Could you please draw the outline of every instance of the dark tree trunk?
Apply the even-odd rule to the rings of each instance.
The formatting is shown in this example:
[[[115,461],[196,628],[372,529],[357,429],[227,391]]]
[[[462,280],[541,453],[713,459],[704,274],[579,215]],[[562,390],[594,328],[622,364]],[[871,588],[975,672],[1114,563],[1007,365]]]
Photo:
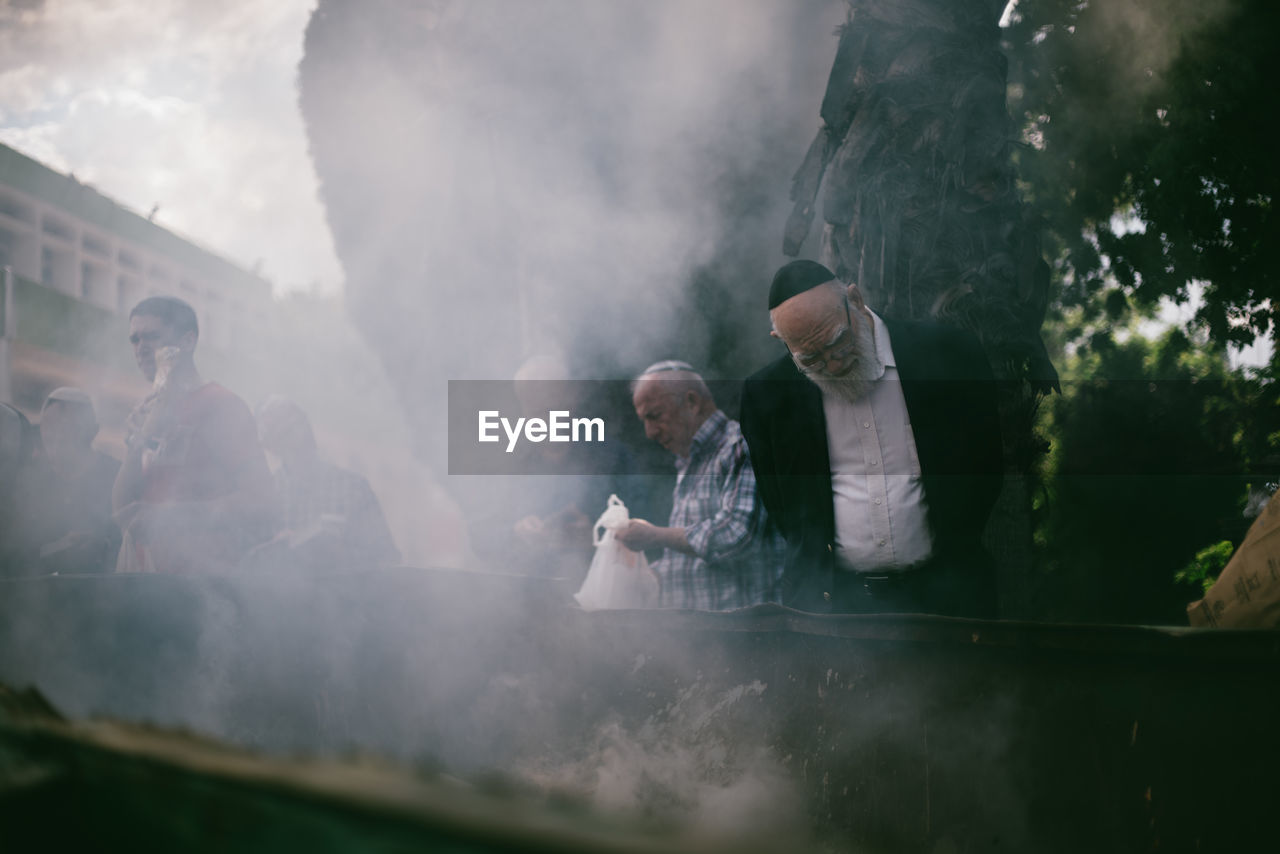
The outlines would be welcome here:
[[[821,110],[822,125],[793,181],[795,208],[785,230],[784,253],[796,255],[810,232],[823,183],[819,258],[844,280],[857,282],[870,306],[887,317],[935,320],[969,329],[981,339],[1000,385],[1007,482],[986,537],[1001,566],[1003,604],[1007,613],[1027,613],[1030,597],[1027,582],[1032,561],[1029,476],[1043,446],[1033,433],[1036,404],[1057,385],[1057,376],[1039,335],[1049,296],[1049,270],[1042,258],[1036,225],[1023,214],[1010,155],[1014,135],[1006,104],[1006,59],[999,48],[999,19],[1005,0],[850,0],[849,18],[843,29]]]

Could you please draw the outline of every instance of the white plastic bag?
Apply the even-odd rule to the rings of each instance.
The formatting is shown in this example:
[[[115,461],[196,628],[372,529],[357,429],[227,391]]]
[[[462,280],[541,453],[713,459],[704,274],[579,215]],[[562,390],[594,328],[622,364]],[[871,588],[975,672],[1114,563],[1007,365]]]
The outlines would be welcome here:
[[[586,579],[574,598],[585,610],[647,608],[655,606],[658,598],[659,580],[650,568],[643,552],[633,551],[615,540],[613,532],[629,523],[629,514],[625,505],[616,495],[610,495],[605,511],[597,521],[593,529],[593,543],[596,550]]]

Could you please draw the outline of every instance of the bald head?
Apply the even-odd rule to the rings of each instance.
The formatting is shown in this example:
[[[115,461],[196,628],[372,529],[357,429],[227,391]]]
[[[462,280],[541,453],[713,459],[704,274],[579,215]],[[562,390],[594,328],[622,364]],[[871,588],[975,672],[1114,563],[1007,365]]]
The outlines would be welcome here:
[[[717,408],[710,390],[703,378],[685,362],[661,362],[651,366],[636,378],[632,385],[634,407],[645,428],[646,437],[657,442],[670,452],[681,457],[689,455],[693,437],[706,419],[715,412]]]
[[[679,360],[664,360],[648,366],[632,383],[633,392],[642,380],[663,383],[665,388],[679,391],[686,387],[691,388],[703,398],[714,403],[711,391],[700,374],[696,372],[689,363]]]

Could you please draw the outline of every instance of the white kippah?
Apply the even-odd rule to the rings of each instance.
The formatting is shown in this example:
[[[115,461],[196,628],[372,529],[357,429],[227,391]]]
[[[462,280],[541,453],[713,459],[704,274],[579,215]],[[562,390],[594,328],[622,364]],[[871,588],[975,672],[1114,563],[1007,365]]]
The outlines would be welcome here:
[[[689,363],[679,360],[664,360],[651,365],[642,372],[639,376],[645,376],[657,373],[675,371],[683,371],[696,374],[695,370]]]

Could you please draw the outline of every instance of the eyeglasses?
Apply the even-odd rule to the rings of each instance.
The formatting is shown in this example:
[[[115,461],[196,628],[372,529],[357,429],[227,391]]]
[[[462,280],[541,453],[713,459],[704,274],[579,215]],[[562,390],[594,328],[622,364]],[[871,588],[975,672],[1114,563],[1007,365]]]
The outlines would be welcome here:
[[[810,371],[826,365],[829,361],[842,361],[847,358],[854,349],[853,328],[848,298],[844,299],[844,306],[846,313],[846,326],[839,331],[829,344],[816,353],[801,353],[788,349],[797,366],[803,370]]]

